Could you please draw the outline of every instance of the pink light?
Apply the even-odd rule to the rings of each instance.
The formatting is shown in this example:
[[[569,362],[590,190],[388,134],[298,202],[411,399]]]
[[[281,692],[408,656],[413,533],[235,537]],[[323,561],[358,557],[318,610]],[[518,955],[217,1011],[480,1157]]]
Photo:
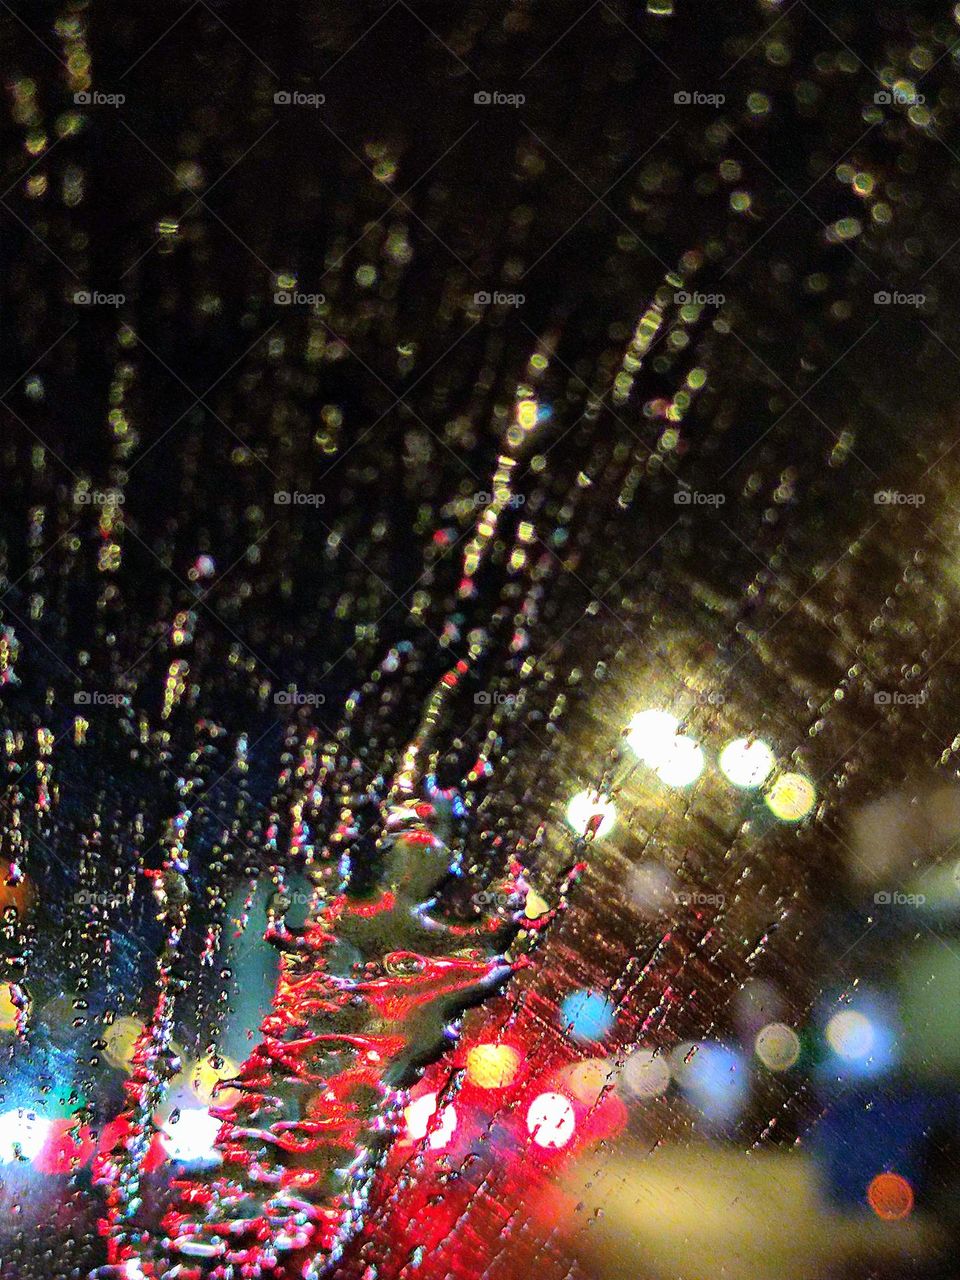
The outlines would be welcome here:
[[[527,1112],[527,1128],[534,1142],[543,1148],[558,1149],[567,1145],[573,1135],[576,1125],[576,1118],[572,1103],[564,1095],[554,1092],[545,1092],[535,1097]]]

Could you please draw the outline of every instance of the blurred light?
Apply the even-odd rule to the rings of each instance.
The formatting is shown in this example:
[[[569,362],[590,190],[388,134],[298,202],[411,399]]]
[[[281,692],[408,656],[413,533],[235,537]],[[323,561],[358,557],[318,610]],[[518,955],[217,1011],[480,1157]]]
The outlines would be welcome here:
[[[759,1031],[755,1040],[755,1051],[761,1062],[771,1071],[785,1071],[795,1065],[799,1058],[801,1046],[799,1037],[793,1029],[782,1023],[770,1023]]]
[[[615,1066],[609,1059],[589,1059],[573,1064],[562,1073],[566,1088],[575,1100],[589,1107],[595,1107],[601,1100],[605,1090],[609,1090],[615,1075]]]
[[[699,777],[703,770],[705,761],[702,749],[693,739],[684,735],[677,735],[671,741],[659,761],[654,763],[653,767],[657,775],[665,784],[675,787],[689,786]]]
[[[816,791],[813,783],[805,774],[789,772],[780,775],[774,782],[764,797],[765,803],[774,815],[784,821],[799,821],[810,813],[816,801]]]
[[[42,1148],[47,1138],[51,1124],[50,1120],[24,1108],[16,1108],[0,1115],[0,1164],[12,1163],[21,1158],[28,1160],[34,1159]]]
[[[733,1003],[734,1020],[743,1039],[754,1039],[759,1031],[770,1023],[781,1021],[784,1015],[784,1003],[782,997],[776,987],[766,979],[752,979],[745,983],[735,995]]]
[[[676,902],[675,894],[677,886],[676,878],[668,869],[656,863],[647,862],[631,867],[627,874],[627,891],[630,903],[646,918],[653,918],[672,909]]]
[[[827,1023],[825,1034],[830,1047],[842,1058],[850,1060],[866,1058],[874,1044],[875,1036],[873,1025],[864,1014],[855,1010],[845,1010],[834,1015]]]
[[[669,1087],[671,1078],[670,1068],[666,1058],[652,1050],[638,1049],[629,1056],[624,1064],[621,1074],[622,1086],[635,1098],[651,1098],[664,1094]]]
[[[674,1072],[675,1079],[690,1101],[702,1111],[705,1117],[711,1120],[726,1121],[734,1118],[742,1108],[748,1092],[748,1075],[743,1056],[730,1047],[719,1043],[704,1042],[687,1049]]]
[[[504,1088],[512,1082],[519,1068],[520,1056],[514,1048],[506,1044],[484,1043],[475,1046],[468,1050],[466,1057],[467,1079],[479,1088],[494,1089]]]
[[[95,1142],[92,1132],[88,1126],[79,1124],[76,1118],[66,1117],[51,1121],[49,1132],[41,1149],[34,1159],[34,1165],[39,1171],[52,1175],[68,1176],[87,1163],[94,1152]]]
[[[582,791],[571,798],[566,811],[566,818],[571,828],[581,836],[585,834],[593,819],[599,819],[595,833],[597,837],[608,835],[616,823],[616,808],[609,798],[600,796],[596,791]]]
[[[888,995],[861,986],[853,996],[843,996],[838,1009],[836,1000],[828,1002],[821,1015],[825,1040],[831,1052],[818,1064],[818,1073],[825,1082],[877,1076],[894,1066],[899,1058],[900,1027],[895,1009]]]
[[[126,1067],[130,1065],[137,1040],[143,1030],[143,1024],[133,1017],[125,1016],[118,1019],[105,1030],[103,1037],[106,1043],[103,1055],[115,1066]]]
[[[528,1109],[526,1122],[528,1131],[536,1144],[544,1148],[558,1149],[567,1145],[573,1135],[576,1125],[575,1111],[569,1099],[556,1092],[545,1092],[535,1098]]]
[[[214,1145],[221,1123],[204,1108],[186,1108],[179,1111],[177,1118],[167,1120],[161,1128],[161,1144],[171,1159],[187,1162],[215,1162],[219,1160],[219,1154]]]
[[[220,1058],[221,1066],[217,1070],[208,1059],[198,1059],[188,1066],[184,1073],[184,1077],[196,1099],[206,1105],[226,1106],[239,1099],[240,1095],[238,1090],[225,1088],[215,1089],[218,1083],[232,1079],[237,1075],[239,1067],[228,1058]]]
[[[587,990],[578,990],[567,995],[561,1003],[559,1011],[559,1020],[562,1027],[569,1028],[569,1033],[576,1039],[583,1041],[597,1041],[603,1038],[613,1026],[615,1015],[615,1007],[608,999],[598,992]]]
[[[728,743],[721,752],[718,763],[721,771],[732,784],[738,787],[750,789],[759,787],[764,783],[774,767],[775,757],[767,743],[760,739],[739,738]]]
[[[654,766],[663,759],[679,729],[679,720],[667,711],[651,709],[636,714],[629,723],[626,739],[629,746],[641,761]]]
[[[524,907],[524,914],[527,919],[536,919],[545,914],[550,910],[549,903],[540,895],[535,890],[531,889],[527,891]]]
[[[0,982],[0,1031],[15,1031],[17,1027],[17,1009],[13,1002],[8,985]]]
[[[453,1106],[448,1104],[443,1108],[438,1122],[432,1120],[437,1111],[437,1093],[431,1092],[422,1095],[410,1103],[403,1111],[407,1129],[407,1137],[412,1141],[418,1141],[427,1136],[429,1129],[428,1145],[431,1149],[438,1150],[446,1146],[457,1127],[457,1117]]]
[[[867,1200],[876,1215],[886,1221],[900,1220],[910,1215],[914,1205],[914,1193],[908,1180],[902,1176],[892,1172],[883,1172],[872,1179],[867,1190]]]

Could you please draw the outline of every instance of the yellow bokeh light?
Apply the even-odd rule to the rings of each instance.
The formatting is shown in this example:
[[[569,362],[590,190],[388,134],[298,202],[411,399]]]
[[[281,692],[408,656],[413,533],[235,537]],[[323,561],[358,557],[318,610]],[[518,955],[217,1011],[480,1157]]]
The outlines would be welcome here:
[[[237,1064],[223,1057],[221,1066],[217,1069],[206,1059],[195,1060],[185,1071],[185,1078],[199,1101],[207,1105],[226,1105],[240,1097],[237,1091],[224,1089],[215,1092],[216,1085],[222,1080],[227,1080],[236,1076],[238,1069]]]
[[[816,803],[816,791],[813,783],[805,774],[789,772],[780,775],[773,783],[765,797],[765,804],[775,816],[784,821],[799,821],[810,813]]]
[[[0,1031],[15,1031],[17,1027],[17,1010],[10,995],[8,984],[0,984]]]
[[[534,400],[524,400],[519,402],[517,409],[517,420],[519,425],[527,431],[536,425],[539,411],[537,402]]]
[[[770,1023],[759,1031],[755,1040],[755,1052],[762,1063],[771,1071],[785,1071],[795,1065],[800,1055],[801,1044],[797,1033],[784,1023]]]
[[[517,1050],[506,1044],[484,1043],[472,1047],[466,1055],[467,1073],[468,1080],[478,1087],[486,1089],[500,1089],[510,1084],[515,1077],[520,1065],[520,1056]]]

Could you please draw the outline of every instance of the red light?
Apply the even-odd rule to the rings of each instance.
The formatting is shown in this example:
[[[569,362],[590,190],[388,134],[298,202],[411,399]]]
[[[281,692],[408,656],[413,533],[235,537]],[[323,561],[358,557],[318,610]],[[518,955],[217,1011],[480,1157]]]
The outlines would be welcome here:
[[[77,1124],[75,1120],[68,1117],[55,1120],[51,1123],[48,1135],[41,1149],[34,1159],[33,1164],[39,1171],[53,1175],[68,1175],[87,1163],[92,1156],[95,1148],[95,1139],[89,1127]]]

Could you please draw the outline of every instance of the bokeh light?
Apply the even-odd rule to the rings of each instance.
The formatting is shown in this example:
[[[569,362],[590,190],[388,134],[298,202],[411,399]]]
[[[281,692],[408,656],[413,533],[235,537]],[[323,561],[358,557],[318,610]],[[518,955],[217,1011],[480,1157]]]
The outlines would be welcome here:
[[[85,1125],[80,1125],[74,1117],[64,1117],[51,1122],[41,1149],[34,1158],[34,1165],[39,1171],[52,1175],[66,1176],[72,1173],[87,1163],[94,1151],[96,1144],[91,1130]]]
[[[520,1065],[520,1056],[516,1049],[506,1044],[484,1043],[469,1048],[466,1056],[467,1078],[470,1083],[485,1089],[498,1089],[506,1087],[514,1080]]]
[[[578,990],[567,995],[561,1003],[559,1011],[559,1023],[565,1029],[569,1029],[569,1034],[575,1039],[588,1042],[601,1040],[612,1028],[615,1018],[615,1005],[599,992],[588,990]]]
[[[173,1114],[162,1126],[160,1136],[163,1147],[170,1158],[187,1163],[216,1163],[220,1158],[214,1145],[221,1123],[204,1108],[184,1108]]]
[[[428,1145],[432,1150],[440,1150],[446,1146],[457,1127],[457,1116],[454,1108],[450,1103],[444,1106],[437,1121],[433,1120],[439,1106],[436,1092],[430,1092],[420,1096],[410,1103],[404,1110],[407,1138],[412,1141],[418,1141],[429,1135],[427,1139]]]
[[[573,1064],[562,1073],[565,1088],[574,1100],[588,1107],[595,1107],[612,1084],[616,1073],[615,1066],[610,1060],[599,1058],[592,1058]]]
[[[900,1220],[910,1215],[914,1205],[914,1193],[909,1181],[904,1177],[896,1173],[887,1171],[879,1174],[871,1180],[867,1190],[867,1201],[876,1215],[886,1221]]]
[[[595,835],[599,838],[610,833],[616,824],[616,807],[608,797],[599,795],[596,791],[585,790],[578,793],[570,800],[566,812],[567,822],[578,835],[585,835],[592,822],[596,822]]]
[[[42,1149],[50,1131],[50,1120],[27,1108],[15,1108],[0,1115],[0,1164],[5,1164],[34,1159]]]
[[[765,741],[760,739],[738,738],[728,743],[721,751],[718,762],[721,772],[735,786],[746,789],[761,787],[772,771],[775,763],[774,753]]]
[[[668,869],[655,862],[644,862],[629,868],[626,879],[626,887],[629,900],[644,918],[653,919],[673,909],[676,902],[675,894],[678,886],[676,878]]]
[[[225,1106],[237,1101],[241,1095],[237,1090],[225,1088],[216,1088],[219,1084],[235,1077],[239,1069],[237,1065],[229,1059],[225,1058],[220,1059],[220,1065],[216,1068],[208,1059],[204,1058],[193,1061],[184,1072],[184,1076],[197,1100],[208,1106],[212,1105]]]
[[[660,759],[653,764],[654,771],[663,783],[673,787],[683,787],[691,785],[698,779],[703,770],[705,763],[704,753],[698,743],[693,739],[685,735],[676,735],[664,749]]]
[[[536,1145],[549,1149],[560,1149],[568,1144],[574,1133],[576,1126],[576,1117],[572,1103],[568,1098],[558,1092],[544,1092],[535,1097],[528,1110],[526,1119],[527,1129]]]
[[[840,1006],[827,1004],[822,1013],[824,1038],[830,1052],[819,1066],[820,1079],[831,1081],[875,1077],[892,1068],[899,1059],[899,1020],[889,997],[883,993],[864,987],[856,991],[852,998],[848,995],[840,998]]]
[[[663,760],[679,730],[679,721],[675,716],[663,710],[649,709],[636,714],[629,723],[626,740],[631,749],[641,761],[654,766]]]
[[[755,1051],[757,1056],[767,1069],[776,1072],[786,1071],[796,1064],[800,1056],[801,1046],[800,1038],[792,1028],[783,1023],[770,1023],[759,1031],[755,1040]]]
[[[806,775],[796,772],[786,772],[776,778],[764,797],[767,806],[777,819],[791,822],[800,821],[810,813],[816,803],[816,790],[813,783]]]
[[[0,1031],[15,1031],[17,1027],[17,1009],[10,994],[10,990],[7,984],[0,983]]]
[[[873,1024],[865,1014],[856,1010],[844,1010],[833,1015],[828,1022],[825,1031],[826,1040],[835,1053],[841,1058],[851,1061],[867,1058],[875,1043],[875,1032]]]
[[[734,1119],[745,1103],[749,1088],[749,1077],[744,1057],[730,1046],[712,1042],[703,1042],[692,1046],[680,1046],[686,1052],[675,1051],[676,1059],[672,1056],[674,1079],[689,1100],[710,1120],[724,1122]]]
[[[653,1050],[641,1048],[634,1051],[625,1061],[620,1076],[621,1086],[628,1094],[638,1099],[658,1097],[665,1093],[670,1086],[671,1078],[670,1066],[666,1058]]]

